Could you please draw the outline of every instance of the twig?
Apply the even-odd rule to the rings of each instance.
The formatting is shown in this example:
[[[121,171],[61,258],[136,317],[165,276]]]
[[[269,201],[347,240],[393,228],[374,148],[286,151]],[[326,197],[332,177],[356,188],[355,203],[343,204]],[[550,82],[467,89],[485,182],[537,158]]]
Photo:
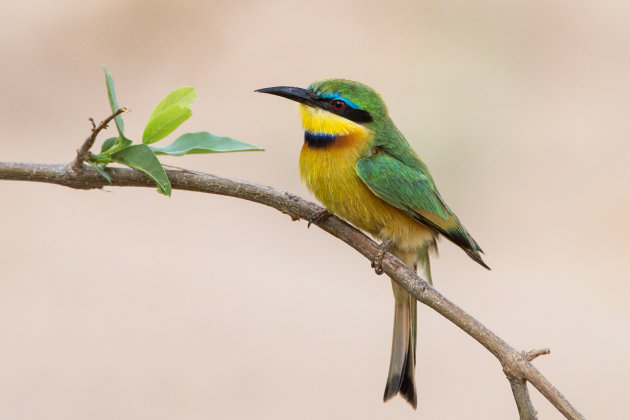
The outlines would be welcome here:
[[[89,117],[92,127],[92,131],[78,150],[75,158],[69,166],[69,170],[75,174],[81,171],[84,161],[88,158],[88,154],[96,139],[96,138],[101,131],[106,128],[111,121],[119,115],[127,111],[127,108],[122,107],[102,121],[98,126],[96,126],[93,119]]]
[[[546,397],[568,420],[581,420],[585,419],[565,398],[533,365],[528,359],[528,353],[519,352],[462,309],[449,300],[391,254],[387,252],[382,259],[382,270],[404,288],[420,302],[430,307],[452,322],[482,345],[498,359],[508,378],[523,382],[528,381]],[[295,219],[308,220],[324,208],[290,193],[254,183],[215,176],[198,172],[166,170],[173,189],[187,190],[235,197],[270,206]],[[108,168],[107,171],[111,178],[111,185],[93,168],[87,167],[78,173],[68,170],[68,164],[6,163],[0,162],[0,179],[51,183],[78,189],[97,189],[106,186],[116,186],[155,187],[154,181],[141,173],[128,168]],[[319,227],[350,245],[372,262],[380,247],[364,234],[339,218],[332,215],[319,223]],[[521,412],[521,406],[532,406],[526,389],[519,383],[512,387],[521,415],[527,415],[527,411]],[[532,355],[540,353],[536,350]]]
[[[525,353],[524,356],[526,360],[531,361],[538,357],[542,355],[547,355],[551,352],[549,348],[541,348],[543,349],[532,350]]]

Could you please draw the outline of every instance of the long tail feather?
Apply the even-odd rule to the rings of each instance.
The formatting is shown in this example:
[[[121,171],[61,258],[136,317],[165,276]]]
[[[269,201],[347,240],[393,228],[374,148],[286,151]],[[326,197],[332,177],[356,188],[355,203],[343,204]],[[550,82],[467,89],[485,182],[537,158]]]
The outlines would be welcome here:
[[[415,385],[415,333],[416,301],[401,287],[396,283],[392,281],[392,286],[394,290],[395,302],[395,306],[394,329],[392,343],[392,348],[389,371],[384,396],[384,402],[400,393],[415,409],[417,406],[417,397]]]
[[[395,299],[394,332],[393,332],[391,356],[388,376],[384,396],[384,402],[399,394],[415,409],[417,405],[417,392],[415,382],[416,348],[417,336],[417,301],[403,288],[392,280],[392,286]],[[421,266],[425,279],[432,284],[430,269],[429,251],[435,244],[429,244],[418,254],[418,262]],[[414,269],[418,268],[415,263]]]

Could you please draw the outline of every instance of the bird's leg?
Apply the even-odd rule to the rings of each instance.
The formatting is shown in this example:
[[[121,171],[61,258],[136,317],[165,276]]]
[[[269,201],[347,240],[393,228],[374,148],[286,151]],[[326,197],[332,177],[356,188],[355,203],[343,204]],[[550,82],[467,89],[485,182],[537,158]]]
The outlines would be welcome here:
[[[329,217],[332,214],[325,209],[316,212],[309,220],[306,228],[310,228],[310,225],[313,223],[317,224],[323,221]]]
[[[375,271],[377,275],[381,275],[383,272],[382,265],[382,261],[384,254],[388,249],[391,244],[391,239],[389,239],[384,241],[378,246],[378,250],[373,260],[372,261],[371,266]]]

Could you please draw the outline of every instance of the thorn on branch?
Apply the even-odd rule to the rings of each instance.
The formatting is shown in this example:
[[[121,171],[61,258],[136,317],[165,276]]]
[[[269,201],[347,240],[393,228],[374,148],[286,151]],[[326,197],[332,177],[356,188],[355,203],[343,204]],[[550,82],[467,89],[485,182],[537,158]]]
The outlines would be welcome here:
[[[548,348],[543,348],[541,349],[537,349],[528,351],[523,353],[523,356],[526,360],[531,362],[531,361],[540,356],[550,354],[550,349]]]

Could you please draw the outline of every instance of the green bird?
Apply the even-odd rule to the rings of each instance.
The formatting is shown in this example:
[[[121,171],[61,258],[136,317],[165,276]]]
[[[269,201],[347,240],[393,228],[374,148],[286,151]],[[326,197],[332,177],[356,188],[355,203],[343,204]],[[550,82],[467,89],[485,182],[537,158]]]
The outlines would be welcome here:
[[[387,248],[413,270],[420,266],[427,281],[432,282],[430,270],[429,252],[436,249],[436,238],[442,235],[463,249],[474,261],[489,269],[480,256],[482,250],[442,198],[428,170],[390,118],[385,103],[376,91],[361,83],[343,79],[328,79],[312,83],[307,89],[284,86],[265,88],[257,91],[284,97],[298,102],[305,134],[299,162],[301,176],[306,185],[327,210],[383,241],[379,254],[373,263],[379,275],[381,255]],[[417,395],[415,382],[417,302],[405,289],[392,281],[395,302],[394,323],[391,357],[384,397],[385,402],[399,393],[416,409]]]

